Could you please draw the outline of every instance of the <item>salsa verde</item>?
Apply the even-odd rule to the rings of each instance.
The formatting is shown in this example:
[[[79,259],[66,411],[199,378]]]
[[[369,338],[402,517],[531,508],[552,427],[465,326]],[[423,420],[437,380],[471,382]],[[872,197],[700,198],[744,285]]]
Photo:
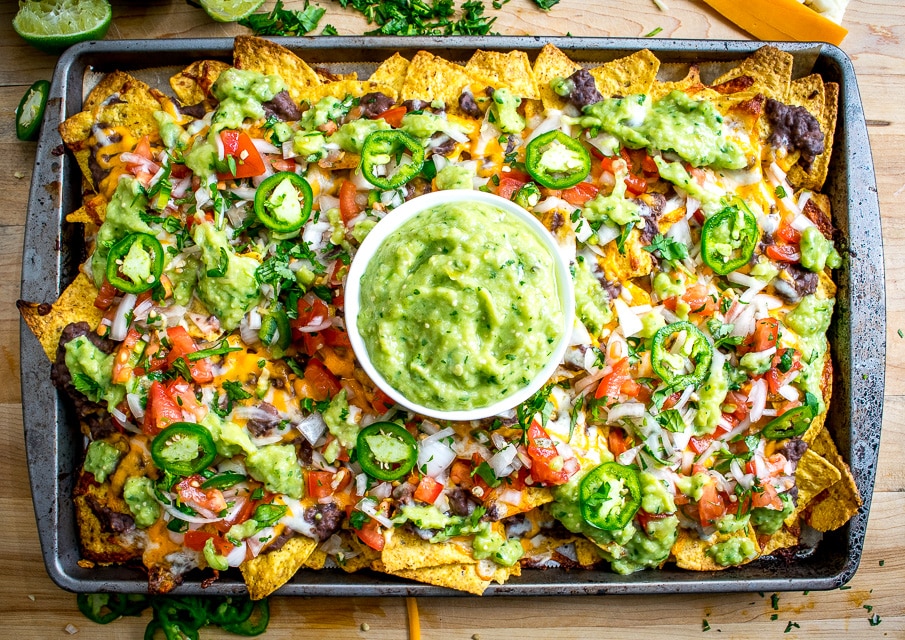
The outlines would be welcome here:
[[[487,406],[507,397],[528,384],[548,362],[563,331],[563,313],[556,282],[553,257],[529,227],[504,210],[484,204],[449,203],[428,209],[407,222],[381,244],[361,279],[359,328],[373,364],[394,388],[414,402],[440,410],[463,410]]]

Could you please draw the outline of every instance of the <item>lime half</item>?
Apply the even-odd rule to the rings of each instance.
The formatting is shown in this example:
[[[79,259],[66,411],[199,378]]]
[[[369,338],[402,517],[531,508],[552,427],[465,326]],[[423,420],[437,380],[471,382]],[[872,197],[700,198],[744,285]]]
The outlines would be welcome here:
[[[78,42],[103,38],[109,27],[112,17],[112,8],[107,0],[20,0],[18,12],[13,20],[13,26],[16,32],[31,45],[50,53],[58,53]]]
[[[246,17],[255,11],[263,4],[264,0],[199,0],[200,4],[211,18],[218,22],[235,22]]]

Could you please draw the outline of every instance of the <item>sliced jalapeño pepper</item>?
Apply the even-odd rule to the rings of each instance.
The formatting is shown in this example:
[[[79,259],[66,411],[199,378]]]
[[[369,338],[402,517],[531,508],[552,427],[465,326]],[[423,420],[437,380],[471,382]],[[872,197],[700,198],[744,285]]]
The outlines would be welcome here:
[[[591,163],[589,153],[579,141],[558,130],[554,130],[543,134],[535,138],[527,144],[525,159],[526,169],[533,179],[543,186],[553,189],[564,189],[579,184],[589,173]]]
[[[357,438],[357,449],[358,461],[363,471],[377,479],[390,481],[398,479],[409,473],[417,460],[417,445],[413,436],[401,425],[390,422],[377,422],[361,430]]]
[[[241,596],[227,596],[221,599],[215,599],[209,602],[210,610],[208,613],[208,622],[214,624],[222,626],[228,624],[236,624],[243,623],[250,618],[254,608],[254,603],[250,598]]]
[[[254,601],[252,611],[244,620],[234,623],[225,622],[220,624],[221,628],[230,633],[248,637],[261,635],[267,629],[270,617],[268,599]]]
[[[177,422],[166,427],[156,436],[151,445],[151,455],[157,466],[163,470],[179,476],[188,476],[196,473],[208,467],[213,461],[216,455],[216,449],[212,436],[206,428],[193,423]]]
[[[811,423],[815,413],[814,407],[807,405],[803,405],[791,409],[767,423],[761,433],[765,438],[773,440],[778,440],[800,436],[807,431]]]
[[[377,130],[368,135],[363,144],[360,170],[367,181],[381,189],[393,189],[401,187],[421,172],[425,156],[423,147],[417,139],[400,130]],[[397,166],[392,175],[380,175],[382,168],[394,161]],[[406,160],[405,151],[411,156]]]
[[[281,349],[286,349],[289,345],[291,341],[291,329],[288,316],[282,305],[278,304],[263,316],[259,333],[259,338],[264,345],[268,347],[276,346]]]
[[[713,347],[701,331],[691,323],[682,321],[670,324],[658,330],[652,341],[651,363],[655,373],[672,389],[683,389],[691,385],[698,386],[709,373],[713,355]],[[685,343],[676,353],[672,353],[675,338],[679,338],[682,332],[685,332]],[[693,364],[693,371],[687,372],[687,362]]]
[[[164,254],[161,244],[154,236],[144,233],[131,233],[111,247],[108,255],[106,267],[107,280],[116,288],[126,293],[138,294],[153,288],[159,283],[163,268]]]
[[[22,98],[16,110],[16,134],[18,139],[25,141],[34,140],[38,134],[45,110],[50,88],[49,82],[45,80],[39,80],[28,89]]]
[[[293,172],[285,171],[274,174],[264,180],[257,189],[255,194],[254,207],[257,218],[265,226],[279,233],[292,233],[299,230],[309,218],[312,206],[313,196],[311,186],[304,178]]]
[[[757,220],[744,203],[737,199],[734,203],[707,219],[702,228],[702,243],[701,256],[706,265],[719,275],[726,275],[745,265],[750,261],[759,238],[759,234]]]
[[[623,529],[631,520],[640,507],[641,501],[641,490],[638,474],[635,469],[613,462],[607,462],[590,471],[581,481],[579,487],[579,505],[583,519],[590,525],[601,530],[612,531]]]

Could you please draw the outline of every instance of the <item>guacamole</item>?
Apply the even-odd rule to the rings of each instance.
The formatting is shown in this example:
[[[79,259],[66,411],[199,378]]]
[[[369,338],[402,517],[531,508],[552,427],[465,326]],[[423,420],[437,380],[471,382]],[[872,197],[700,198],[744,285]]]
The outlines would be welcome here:
[[[387,238],[369,263],[361,282],[359,328],[373,364],[394,388],[414,402],[441,410],[466,409],[487,406],[526,386],[548,362],[562,334],[564,314],[554,272],[554,259],[531,229],[506,212],[489,205],[457,203],[436,206],[417,215]]]

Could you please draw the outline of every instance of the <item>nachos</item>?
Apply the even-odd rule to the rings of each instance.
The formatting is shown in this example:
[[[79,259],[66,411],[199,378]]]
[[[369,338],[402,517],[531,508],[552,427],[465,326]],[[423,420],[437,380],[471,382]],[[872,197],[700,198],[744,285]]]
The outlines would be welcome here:
[[[828,199],[819,193],[828,173],[839,87],[816,76],[792,78],[792,57],[768,46],[707,82],[695,66],[680,80],[659,81],[660,61],[647,50],[587,70],[548,44],[533,61],[523,52],[478,52],[463,66],[427,52],[388,58],[368,79],[335,76],[269,41],[240,36],[232,65],[198,60],[171,79],[173,98],[120,71],[107,76],[60,129],[92,192],[69,220],[83,225],[91,252],[75,281],[54,305],[20,303],[21,312],[53,361],[52,380],[73,402],[88,444],[75,495],[83,558],[96,563],[142,563],[152,592],[166,593],[194,568],[212,575],[238,567],[255,599],[273,592],[299,572],[330,567],[351,571],[366,569],[479,594],[527,568],[607,565],[623,575],[672,563],[690,570],[718,570],[798,545],[802,526],[824,531],[841,527],[861,506],[857,489],[825,426],[833,368],[826,336],[836,297],[830,270],[841,265]],[[438,423],[396,407],[356,363],[344,325],[344,279],[358,246],[374,226],[407,199],[441,189],[479,189],[514,200],[543,221],[572,268],[577,317],[567,355],[548,385],[510,413],[471,423]]]

